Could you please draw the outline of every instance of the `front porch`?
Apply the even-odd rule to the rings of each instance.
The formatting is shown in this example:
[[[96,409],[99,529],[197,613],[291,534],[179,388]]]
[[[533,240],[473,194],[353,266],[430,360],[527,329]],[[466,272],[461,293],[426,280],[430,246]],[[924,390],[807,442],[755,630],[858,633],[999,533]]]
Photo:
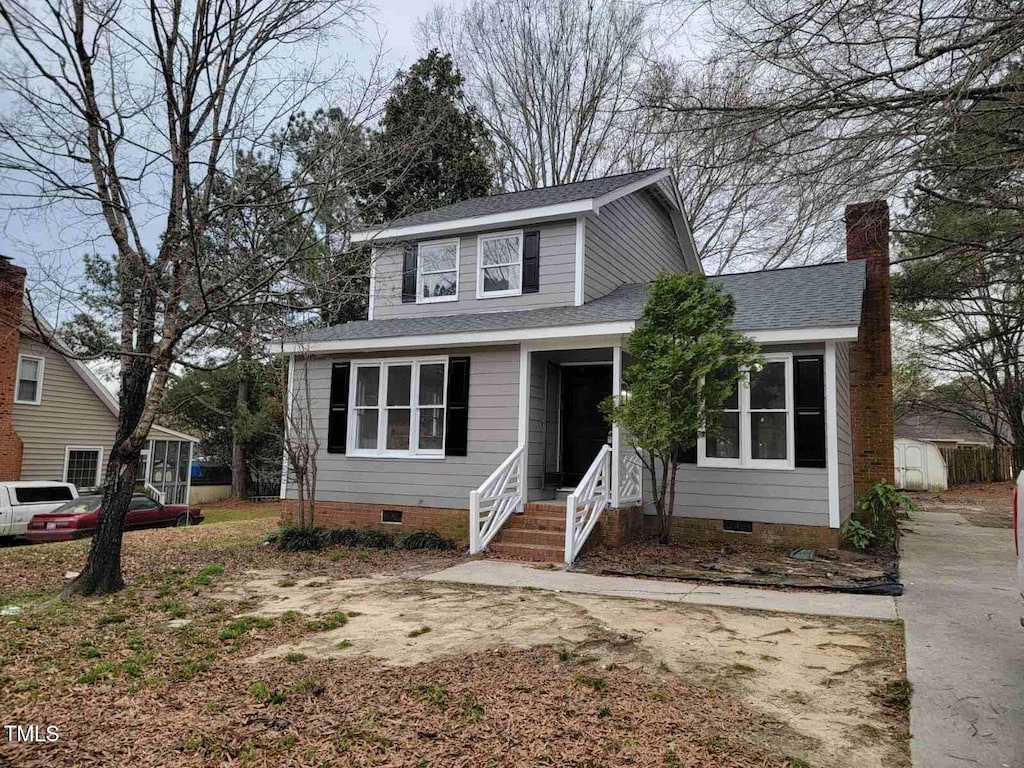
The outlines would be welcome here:
[[[526,559],[574,561],[604,514],[615,514],[617,530],[642,528],[642,466],[635,452],[623,440],[616,425],[610,425],[601,410],[603,401],[620,393],[624,354],[621,337],[591,341],[565,339],[520,346],[518,446],[470,497],[470,552],[475,553],[490,549]],[[633,525],[619,522],[623,510],[629,510]]]

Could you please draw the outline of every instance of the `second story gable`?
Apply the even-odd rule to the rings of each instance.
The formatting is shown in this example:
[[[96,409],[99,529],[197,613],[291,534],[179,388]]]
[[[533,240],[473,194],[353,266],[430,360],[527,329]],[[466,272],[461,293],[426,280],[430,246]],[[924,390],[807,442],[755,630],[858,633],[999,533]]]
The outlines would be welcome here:
[[[659,272],[700,269],[690,233],[667,171],[662,169],[475,199],[399,219],[382,230],[356,233],[352,241],[373,244],[369,319],[406,318],[580,305],[608,294],[621,285],[652,280]]]

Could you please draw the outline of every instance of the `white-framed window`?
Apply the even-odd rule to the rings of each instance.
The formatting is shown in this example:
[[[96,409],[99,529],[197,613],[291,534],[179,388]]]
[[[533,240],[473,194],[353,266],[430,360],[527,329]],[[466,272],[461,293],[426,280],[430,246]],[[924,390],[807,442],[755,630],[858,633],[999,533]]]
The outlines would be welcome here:
[[[760,364],[737,382],[737,389],[724,405],[720,430],[713,437],[702,433],[698,440],[698,465],[712,467],[741,467],[771,469],[790,469],[794,467],[795,441],[792,370],[792,354],[764,354]]]
[[[18,359],[15,398],[15,403],[37,405],[41,404],[45,362],[45,358],[36,356],[19,355]]]
[[[522,291],[523,263],[523,230],[518,231],[481,235],[478,240],[477,298],[521,295]]]
[[[101,481],[103,448],[98,446],[66,446],[63,477],[65,482],[73,483],[78,489],[99,487]]]
[[[460,245],[458,239],[419,243],[417,261],[417,303],[429,303],[453,301],[458,300],[458,289]]]
[[[414,457],[444,457],[447,357],[416,359],[397,359],[353,362],[353,384],[350,388],[348,455],[355,456]]]

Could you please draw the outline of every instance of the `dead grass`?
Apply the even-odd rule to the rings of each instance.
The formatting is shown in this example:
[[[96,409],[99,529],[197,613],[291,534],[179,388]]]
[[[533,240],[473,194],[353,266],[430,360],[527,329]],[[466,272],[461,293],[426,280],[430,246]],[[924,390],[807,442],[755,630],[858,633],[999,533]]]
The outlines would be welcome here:
[[[0,617],[0,709],[9,723],[58,725],[61,741],[42,745],[0,744],[0,763],[26,768],[76,766],[352,766],[721,766],[725,768],[808,765],[907,766],[895,690],[883,687],[903,677],[901,634],[886,623],[832,621],[515,590],[459,589],[402,580],[409,569],[440,568],[458,556],[431,552],[367,552],[367,558],[330,558],[327,553],[282,554],[258,545],[270,523],[254,521],[130,534],[125,540],[130,589],[102,600],[50,600],[64,570],[80,562],[84,542],[0,550],[0,567],[21,585],[21,616]],[[852,730],[839,741],[854,756],[834,761],[813,729],[797,727],[803,718]],[[888,664],[838,672],[881,655]],[[837,700],[852,711],[835,720]],[[784,690],[800,705],[776,702]]]
[[[929,512],[954,513],[964,518],[969,524],[981,527],[1012,529],[1012,499],[1014,482],[998,482],[959,487],[937,493],[918,493],[913,495],[918,509]]]

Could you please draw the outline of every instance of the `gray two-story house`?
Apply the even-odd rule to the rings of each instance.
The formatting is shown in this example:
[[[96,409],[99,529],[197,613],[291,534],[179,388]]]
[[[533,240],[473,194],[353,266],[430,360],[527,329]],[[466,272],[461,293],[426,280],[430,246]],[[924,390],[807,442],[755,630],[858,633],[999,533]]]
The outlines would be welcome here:
[[[656,170],[480,198],[405,217],[381,229],[353,235],[373,249],[368,320],[321,329],[284,341],[282,351],[291,357],[288,407],[305,411],[318,440],[315,518],[319,524],[436,531],[469,543],[471,551],[493,550],[526,559],[572,561],[589,538],[618,543],[640,535],[651,512],[642,464],[619,429],[606,423],[598,404],[621,391],[625,339],[641,317],[649,283],[658,273],[702,269],[673,180],[665,169]],[[699,435],[678,473],[675,510],[677,535],[704,538],[751,537],[769,541],[834,544],[839,526],[853,510],[855,493],[875,480],[892,479],[892,442],[888,315],[888,215],[884,203],[848,207],[848,262],[711,278],[736,299],[735,327],[761,344],[763,359],[728,402],[720,436]],[[284,471],[281,497],[295,501],[298,488]]]

